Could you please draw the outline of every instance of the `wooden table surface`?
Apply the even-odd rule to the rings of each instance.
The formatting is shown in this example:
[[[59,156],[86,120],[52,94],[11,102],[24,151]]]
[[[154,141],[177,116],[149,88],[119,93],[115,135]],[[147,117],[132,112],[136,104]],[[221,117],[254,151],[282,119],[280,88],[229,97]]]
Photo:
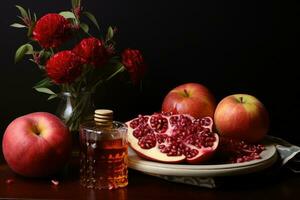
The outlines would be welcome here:
[[[15,198],[28,199],[93,199],[140,200],[149,199],[153,200],[160,199],[187,199],[185,200],[198,199],[212,200],[219,199],[249,199],[253,200],[260,199],[300,199],[300,176],[291,173],[286,170],[268,170],[259,173],[248,175],[224,178],[216,179],[218,187],[214,189],[202,188],[194,186],[170,182],[138,172],[133,170],[129,170],[129,185],[125,188],[114,190],[96,190],[86,189],[80,186],[79,182],[78,167],[78,159],[73,158],[68,169],[68,173],[54,177],[43,179],[33,179],[21,177],[13,173],[0,157],[0,198],[17,199]],[[51,183],[51,179],[57,179],[60,183],[56,186]],[[11,180],[13,182],[7,183]]]

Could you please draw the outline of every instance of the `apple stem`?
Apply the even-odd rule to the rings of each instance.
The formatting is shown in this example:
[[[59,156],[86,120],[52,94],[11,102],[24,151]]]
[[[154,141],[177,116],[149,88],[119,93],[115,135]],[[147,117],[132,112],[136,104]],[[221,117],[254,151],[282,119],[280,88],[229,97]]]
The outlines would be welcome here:
[[[186,97],[189,97],[189,94],[187,90],[185,89],[184,88],[184,93]]]
[[[243,98],[244,97],[240,97],[240,102],[243,103],[244,103]]]

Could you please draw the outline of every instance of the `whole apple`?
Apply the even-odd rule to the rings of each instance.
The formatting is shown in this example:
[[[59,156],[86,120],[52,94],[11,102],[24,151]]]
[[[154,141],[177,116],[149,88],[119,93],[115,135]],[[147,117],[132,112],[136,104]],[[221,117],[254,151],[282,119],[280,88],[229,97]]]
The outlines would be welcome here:
[[[217,106],[214,116],[215,124],[218,131],[221,136],[242,140],[252,143],[258,142],[264,138],[268,131],[269,125],[269,116],[267,111],[263,104],[255,97],[247,94],[236,94],[225,97]]]
[[[71,152],[71,136],[68,129],[59,118],[52,114],[44,112],[36,112],[17,118],[10,123],[5,132],[3,138],[2,145],[4,157],[11,169],[18,174],[29,177],[43,177],[58,172],[67,162]]]
[[[209,116],[213,118],[216,105],[214,96],[212,94],[205,86],[198,83],[185,83],[171,90],[165,97],[162,104],[162,112],[171,112],[175,114],[189,114],[196,118],[200,118],[204,117]]]

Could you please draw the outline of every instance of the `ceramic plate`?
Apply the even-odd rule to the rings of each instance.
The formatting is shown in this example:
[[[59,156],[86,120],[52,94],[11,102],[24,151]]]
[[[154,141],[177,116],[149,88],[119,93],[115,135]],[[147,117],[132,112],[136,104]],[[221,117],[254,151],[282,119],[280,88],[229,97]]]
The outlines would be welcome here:
[[[129,148],[129,168],[150,174],[173,176],[190,176],[205,177],[226,176],[251,173],[262,170],[269,167],[275,163],[277,159],[277,155],[275,145],[268,143],[265,144],[266,149],[261,154],[261,159],[251,161],[242,163],[231,164],[197,165],[175,164],[168,164],[151,161],[146,160],[138,156],[133,150]]]

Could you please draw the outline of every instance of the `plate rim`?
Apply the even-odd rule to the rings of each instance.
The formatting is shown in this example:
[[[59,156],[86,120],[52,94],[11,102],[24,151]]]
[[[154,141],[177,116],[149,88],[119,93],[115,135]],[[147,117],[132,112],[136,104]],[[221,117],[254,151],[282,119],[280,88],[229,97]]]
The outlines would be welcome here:
[[[267,154],[265,158],[251,161],[242,163],[229,164],[225,164],[207,165],[209,164],[201,165],[175,164],[161,163],[153,161],[146,160],[140,157],[131,149],[129,150],[128,159],[128,166],[133,169],[147,173],[157,174],[160,175],[181,176],[181,174],[190,174],[184,176],[194,176],[205,175],[204,173],[210,174],[214,173],[219,174],[216,176],[226,175],[226,172],[230,172],[234,174],[246,173],[242,171],[256,171],[264,169],[274,164],[278,157],[276,148],[274,144],[270,143],[264,143],[266,150],[261,154]],[[159,173],[158,170],[165,172],[163,173]],[[132,159],[133,155],[136,159]]]

